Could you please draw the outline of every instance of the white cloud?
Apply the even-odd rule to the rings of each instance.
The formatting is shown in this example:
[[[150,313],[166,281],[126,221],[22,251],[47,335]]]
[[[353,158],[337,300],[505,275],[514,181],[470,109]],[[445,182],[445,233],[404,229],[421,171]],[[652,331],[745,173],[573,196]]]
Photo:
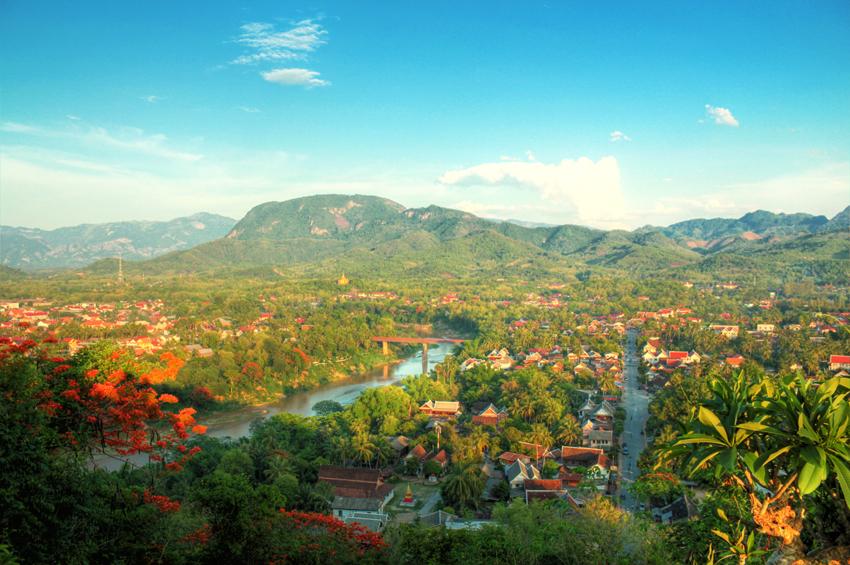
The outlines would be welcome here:
[[[739,123],[730,110],[726,108],[713,106],[707,103],[705,107],[707,115],[713,120],[716,125],[721,125],[733,127],[738,127]]]
[[[615,130],[610,133],[610,142],[619,142],[621,141],[628,142],[632,140],[630,137],[621,131]]]
[[[146,96],[142,96],[141,99],[149,103],[153,104],[165,99],[163,97],[155,95],[148,95]]]
[[[264,80],[283,85],[291,85],[304,86],[308,88],[326,86],[331,84],[331,82],[318,78],[319,72],[301,68],[281,68],[261,73]]]
[[[620,226],[624,209],[618,161],[609,155],[595,162],[587,157],[572,160],[566,159],[558,163],[547,164],[536,161],[506,161],[482,164],[467,168],[445,172],[439,179],[441,184],[472,187],[489,186],[512,187],[532,191],[525,198],[514,195],[513,202],[519,201],[523,205],[533,205],[536,196],[545,201],[540,207],[546,209],[548,219],[554,215],[565,221],[575,221],[600,226]]]
[[[66,118],[73,121],[77,121],[81,120],[81,118],[77,116],[69,114],[65,116],[67,117]]]
[[[241,106],[239,106],[236,108],[246,113],[260,113],[261,111],[260,109],[253,107]]]
[[[320,24],[312,20],[308,19],[296,23],[290,29],[283,31],[276,31],[273,24],[258,22],[248,23],[242,26],[240,35],[236,38],[235,42],[248,48],[248,52],[234,59],[231,63],[240,65],[271,61],[304,59],[307,55],[326,43],[324,36],[328,33]]]

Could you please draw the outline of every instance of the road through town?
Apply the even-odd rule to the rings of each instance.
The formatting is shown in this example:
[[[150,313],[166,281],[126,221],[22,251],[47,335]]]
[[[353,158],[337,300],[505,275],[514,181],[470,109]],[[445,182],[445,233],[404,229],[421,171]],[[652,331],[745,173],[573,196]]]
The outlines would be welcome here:
[[[646,391],[640,388],[638,380],[638,364],[640,360],[637,350],[636,342],[638,330],[633,328],[628,330],[626,342],[624,365],[625,388],[622,405],[626,412],[626,420],[623,433],[620,439],[621,448],[618,464],[620,472],[620,491],[623,495],[620,502],[624,508],[634,511],[639,503],[629,492],[629,488],[639,473],[637,466],[638,457],[646,445],[645,426],[648,415],[649,396]]]

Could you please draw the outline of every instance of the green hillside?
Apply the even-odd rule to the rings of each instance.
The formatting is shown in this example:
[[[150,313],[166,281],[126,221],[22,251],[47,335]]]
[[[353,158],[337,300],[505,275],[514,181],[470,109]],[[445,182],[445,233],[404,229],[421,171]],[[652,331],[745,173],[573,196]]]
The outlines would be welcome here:
[[[388,199],[363,195],[321,195],[259,205],[253,209],[223,238],[145,261],[124,261],[126,274],[246,273],[267,276],[298,273],[325,277],[343,271],[355,277],[382,276],[499,276],[503,273],[569,272],[590,268],[622,270],[640,276],[677,271],[684,275],[709,274],[727,279],[762,272],[777,276],[811,276],[828,279],[849,275],[848,231],[840,227],[850,213],[846,210],[833,219],[803,214],[776,214],[760,211],[735,219],[693,220],[664,228],[645,227],[634,231],[604,231],[575,225],[529,227],[479,218],[466,212],[435,206],[409,209]],[[114,261],[101,261],[86,269],[93,274],[112,274],[118,269]],[[702,247],[694,247],[686,236],[719,238]],[[825,231],[831,223],[836,229]]]

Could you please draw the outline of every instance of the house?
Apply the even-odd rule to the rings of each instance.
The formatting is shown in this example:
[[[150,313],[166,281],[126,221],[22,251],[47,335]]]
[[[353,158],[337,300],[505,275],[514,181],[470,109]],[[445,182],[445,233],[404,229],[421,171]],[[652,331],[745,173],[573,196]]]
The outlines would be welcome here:
[[[613,444],[613,430],[607,429],[591,429],[584,438],[584,442],[587,447],[598,448],[608,451],[607,450],[611,448]]]
[[[665,524],[684,520],[688,520],[700,516],[696,505],[685,495],[683,495],[664,507],[652,509],[652,515],[655,521]]]
[[[709,326],[709,329],[725,337],[730,339],[738,337],[739,333],[739,326],[733,325],[713,324]]]
[[[447,454],[445,450],[441,449],[435,456],[430,459],[440,465],[441,468],[444,469],[448,463],[448,459]]]
[[[607,402],[603,401],[593,412],[590,416],[594,419],[604,421],[608,421],[613,420],[614,414],[614,410]]]
[[[560,479],[529,479],[524,482],[525,497],[527,505],[530,501],[537,500],[544,500],[561,498],[565,495],[565,490]]]
[[[742,355],[736,354],[731,356],[727,356],[724,361],[725,364],[733,368],[738,368],[744,363],[745,359]]]
[[[531,479],[540,479],[541,475],[538,469],[533,465],[524,463],[520,460],[516,460],[513,464],[509,465],[505,470],[505,476],[512,488],[519,488],[524,486],[526,480]]]
[[[380,500],[385,504],[393,497],[393,485],[384,484],[380,469],[353,468],[328,465],[323,465],[319,467],[318,481],[331,484],[335,498],[352,499],[373,499]]]
[[[498,458],[502,465],[506,467],[510,466],[512,464],[518,460],[522,461],[524,463],[530,463],[530,457],[526,455],[517,453],[509,452],[503,452]]]
[[[578,487],[582,480],[584,475],[580,473],[574,473],[570,471],[566,468],[562,466],[559,470],[559,475],[558,477],[561,481],[564,487],[574,488]]]
[[[589,418],[592,414],[596,407],[596,406],[590,399],[589,395],[585,403],[579,410],[578,414],[580,419],[583,420]]]
[[[850,355],[830,355],[829,362],[829,369],[833,371],[844,370],[850,370]]]
[[[602,475],[607,476],[610,462],[602,449],[598,448],[567,446],[561,447],[561,460],[564,467],[569,469],[578,467],[582,467],[587,469],[596,471]]]
[[[453,418],[461,414],[460,402],[454,401],[435,401],[429,400],[419,407],[419,412],[425,414],[433,418]]]
[[[763,324],[757,324],[756,329],[757,332],[765,334],[770,334],[775,332],[775,325],[773,324],[761,323]]]
[[[472,422],[476,424],[483,425],[498,426],[503,421],[507,419],[508,415],[504,409],[498,409],[491,403],[483,410],[478,414],[472,417]]]
[[[428,453],[420,443],[412,449],[406,456],[405,459],[409,459],[413,458],[417,459],[421,464],[427,459]]]
[[[399,436],[391,438],[389,442],[391,447],[398,453],[401,453],[409,447],[409,438],[400,434]]]
[[[339,496],[335,496],[331,503],[332,515],[348,524],[356,522],[375,532],[381,531],[389,521],[390,517],[384,510],[387,501],[377,498],[363,498]],[[394,492],[390,489],[390,495]]]

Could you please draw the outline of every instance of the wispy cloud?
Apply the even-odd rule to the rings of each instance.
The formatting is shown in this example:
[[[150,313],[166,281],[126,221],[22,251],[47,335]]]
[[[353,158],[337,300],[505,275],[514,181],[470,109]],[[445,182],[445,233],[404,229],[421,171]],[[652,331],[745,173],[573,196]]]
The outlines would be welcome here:
[[[739,127],[739,122],[728,108],[716,107],[706,103],[705,107],[707,115],[716,125],[720,125],[734,127]]]
[[[26,124],[15,122],[4,122],[0,127],[0,131],[12,133],[37,134],[41,132],[40,128]]]
[[[611,142],[629,142],[633,140],[630,137],[621,131],[616,130],[611,132],[609,138]]]
[[[319,72],[301,68],[280,68],[261,73],[261,75],[266,81],[288,86],[292,85],[303,86],[310,88],[314,87],[329,86],[331,82],[318,78]]]
[[[103,127],[87,124],[78,118],[72,120],[72,124],[62,127],[51,128],[11,122],[5,122],[0,127],[0,131],[38,137],[70,140],[76,143],[105,148],[111,148],[144,155],[176,161],[194,162],[202,159],[204,155],[174,149],[168,145],[168,138],[163,134],[149,134],[139,128],[129,127],[120,128],[114,132]]]
[[[151,104],[154,104],[165,99],[163,97],[155,95],[145,95],[147,96],[142,96],[141,99]]]
[[[261,111],[260,109],[253,107],[243,106],[239,106],[236,108],[242,111],[242,112],[249,113],[260,113]]]
[[[240,28],[241,33],[234,41],[247,48],[247,52],[230,62],[239,65],[253,64],[264,62],[286,60],[303,60],[307,55],[326,43],[324,37],[327,33],[322,25],[310,19],[306,19],[298,22],[285,31],[276,31],[274,24],[259,22],[246,23]]]
[[[557,207],[560,211],[560,217],[595,225],[617,225],[623,212],[623,195],[621,187],[619,166],[615,157],[604,157],[595,162],[586,156],[575,160],[567,159],[549,165],[538,161],[502,161],[477,165],[463,169],[447,171],[437,180],[444,185],[477,187],[486,186],[498,186],[530,191],[533,193],[524,197],[515,194],[513,200],[525,204],[532,203],[537,196],[548,203],[548,208]]]

